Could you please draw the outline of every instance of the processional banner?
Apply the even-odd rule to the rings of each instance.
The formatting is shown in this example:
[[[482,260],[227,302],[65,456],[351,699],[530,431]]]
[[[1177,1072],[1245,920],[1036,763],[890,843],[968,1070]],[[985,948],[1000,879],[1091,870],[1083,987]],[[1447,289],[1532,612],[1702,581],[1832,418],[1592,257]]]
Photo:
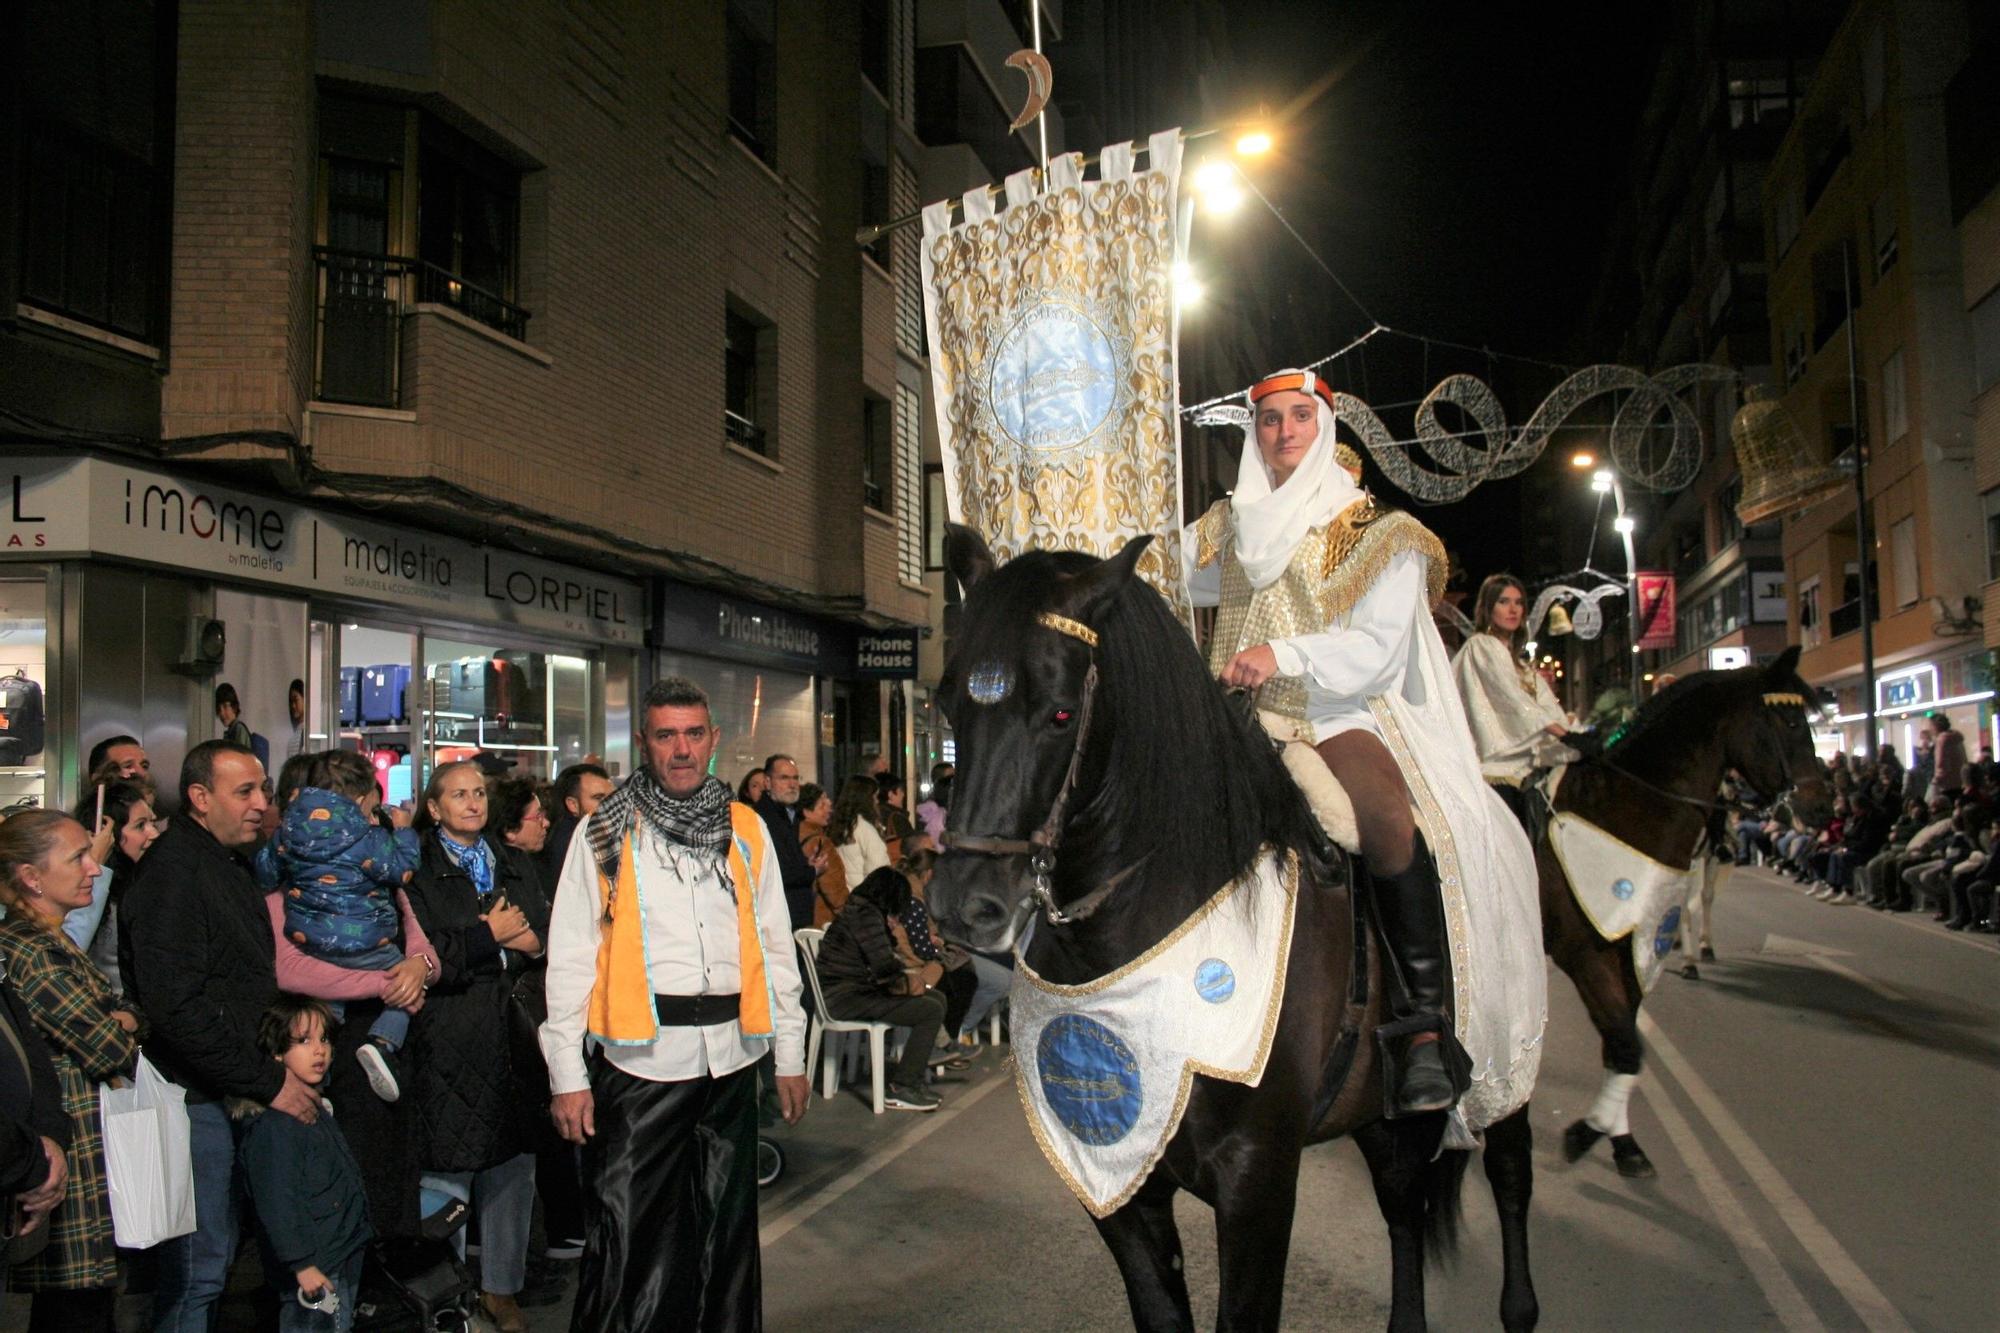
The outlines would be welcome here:
[[[1182,140],[1176,129],[1150,137],[1146,170],[1136,171],[1133,144],[1105,147],[1097,180],[1085,180],[1080,154],[1052,159],[1041,191],[1029,169],[1006,179],[1004,210],[986,188],[963,195],[963,222],[952,226],[950,200],[932,204],[923,213],[922,274],[947,505],[951,518],[978,531],[1001,561],[1033,549],[1073,549],[1109,557],[1140,534],[1156,536],[1138,570],[1191,623],[1181,564],[1177,341],[1173,272],[1186,247],[1177,219]]]

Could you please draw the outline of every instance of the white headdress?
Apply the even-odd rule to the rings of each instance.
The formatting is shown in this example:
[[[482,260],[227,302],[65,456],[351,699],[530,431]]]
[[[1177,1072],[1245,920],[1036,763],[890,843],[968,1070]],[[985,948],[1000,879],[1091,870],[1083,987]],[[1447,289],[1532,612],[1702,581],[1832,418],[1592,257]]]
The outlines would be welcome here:
[[[1249,389],[1253,417],[1246,429],[1236,486],[1231,499],[1237,558],[1254,589],[1268,586],[1282,575],[1300,541],[1363,497],[1364,492],[1336,455],[1336,426],[1330,391],[1311,371],[1289,370],[1275,373]],[[1256,442],[1256,402],[1269,394],[1288,390],[1312,395],[1317,405],[1318,435],[1298,467],[1282,485],[1276,487]]]

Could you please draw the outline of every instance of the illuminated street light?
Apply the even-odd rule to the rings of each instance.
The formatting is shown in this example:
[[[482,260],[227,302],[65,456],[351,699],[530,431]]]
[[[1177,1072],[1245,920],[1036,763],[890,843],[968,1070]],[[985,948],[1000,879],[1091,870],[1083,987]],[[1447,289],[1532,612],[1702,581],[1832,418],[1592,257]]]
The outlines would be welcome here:
[[[1183,260],[1172,265],[1171,275],[1176,305],[1181,308],[1191,307],[1199,303],[1205,293],[1205,287],[1195,275],[1191,265]]]
[[[1272,136],[1267,132],[1260,130],[1243,133],[1235,142],[1234,151],[1239,157],[1255,157],[1268,153],[1273,147]]]
[[[1211,214],[1227,216],[1238,210],[1245,201],[1245,192],[1239,183],[1240,177],[1234,165],[1226,161],[1211,159],[1195,169],[1190,183]]]
[[[1595,454],[1587,450],[1579,450],[1573,454],[1570,461],[1572,467],[1581,470],[1589,469],[1595,466],[1596,460]]]
[[[1591,487],[1593,491],[1601,494],[1610,492],[1614,484],[1614,475],[1609,469],[1601,469],[1593,473]]]
[[[1636,525],[1634,519],[1628,515],[1621,515],[1614,519],[1614,530],[1623,535],[1628,535],[1635,531]]]

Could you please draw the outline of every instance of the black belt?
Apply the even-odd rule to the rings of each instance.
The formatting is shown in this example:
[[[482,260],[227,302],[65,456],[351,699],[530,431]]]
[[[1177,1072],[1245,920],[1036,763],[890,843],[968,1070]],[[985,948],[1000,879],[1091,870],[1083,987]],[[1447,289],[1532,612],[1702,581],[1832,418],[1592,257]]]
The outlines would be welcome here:
[[[740,994],[732,993],[687,996],[654,994],[655,1012],[661,1025],[672,1027],[703,1027],[738,1020],[740,1009]]]

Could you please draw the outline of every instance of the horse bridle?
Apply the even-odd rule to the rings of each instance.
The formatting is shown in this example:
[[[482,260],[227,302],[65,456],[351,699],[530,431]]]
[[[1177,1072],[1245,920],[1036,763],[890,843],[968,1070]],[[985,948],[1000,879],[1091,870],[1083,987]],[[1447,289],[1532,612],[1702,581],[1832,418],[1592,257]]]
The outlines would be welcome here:
[[[1610,759],[1603,750],[1585,760],[1607,769],[1648,790],[1657,795],[1698,809],[1706,816],[1712,815],[1715,803],[1714,797],[1704,800],[1674,792],[1651,782]],[[1766,692],[1761,697],[1762,705],[1769,708],[1798,707],[1805,709],[1807,702],[1803,695],[1791,692]],[[1785,776],[1792,779],[1780,797],[1797,789],[1800,784],[1788,771]]]
[[[1051,925],[1067,925],[1084,919],[1094,913],[1136,866],[1127,868],[1066,908],[1055,901],[1052,880],[1067,807],[1078,782],[1093,713],[1094,698],[1099,677],[1095,654],[1100,641],[1098,633],[1082,622],[1051,612],[1040,613],[1035,619],[1039,625],[1084,643],[1092,651],[1076,716],[1075,740],[1066,775],[1047,815],[1038,828],[1025,839],[997,835],[945,832],[939,839],[941,850],[1002,857],[1028,856],[1032,895]]]

